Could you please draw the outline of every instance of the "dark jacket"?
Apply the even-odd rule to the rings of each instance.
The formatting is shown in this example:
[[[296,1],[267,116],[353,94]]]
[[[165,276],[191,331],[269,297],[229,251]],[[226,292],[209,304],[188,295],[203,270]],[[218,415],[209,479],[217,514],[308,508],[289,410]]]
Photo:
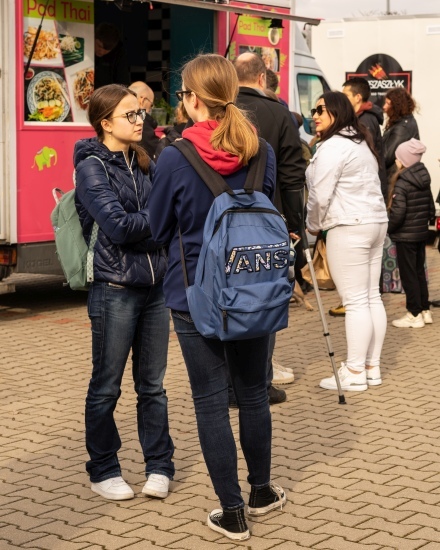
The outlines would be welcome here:
[[[146,150],[148,154],[151,159],[155,159],[156,149],[160,141],[155,132],[158,125],[156,121],[147,113],[144,121],[142,133],[142,139],[140,145]]]
[[[95,72],[94,85],[95,89],[108,84],[117,84],[130,85],[130,80],[129,65],[125,49],[121,41],[119,42],[112,51],[101,57],[95,56]]]
[[[382,110],[374,104],[372,104],[371,108],[363,110],[359,116],[360,121],[369,131],[373,140],[373,143],[380,160],[379,167],[379,176],[381,183],[381,190],[386,202],[387,198],[388,180],[383,152],[383,140],[380,126],[384,123],[384,118]]]
[[[435,215],[435,208],[430,186],[431,177],[423,163],[419,162],[401,172],[396,182],[393,192],[393,196],[391,208],[389,214],[389,221],[388,230],[390,237],[393,241],[417,242],[424,241],[428,238],[429,234],[428,228],[429,222]]]
[[[189,285],[193,285],[198,258],[202,244],[204,224],[210,208],[215,197],[183,155],[177,148],[171,146],[164,149],[158,160],[153,180],[153,186],[149,201],[151,217],[151,228],[154,239],[164,245],[169,244],[169,265],[164,282],[164,291],[167,307],[179,311],[189,311],[186,297],[180,251],[179,226],[181,230]],[[272,148],[268,145],[268,154],[265,174],[263,182],[263,191],[272,201],[275,187],[275,158]],[[223,178],[233,190],[243,188],[247,173],[247,166]]]
[[[383,146],[385,166],[389,177],[394,171],[395,155],[396,149],[400,144],[409,140],[412,138],[420,139],[417,122],[412,114],[401,118],[393,125],[383,133]]]
[[[187,123],[183,121],[183,123],[176,124],[173,126],[166,127],[163,129],[165,136],[160,139],[156,149],[155,156],[155,160],[157,160],[160,154],[164,148],[168,146],[172,143],[177,139],[182,137],[182,133],[185,128]]]
[[[277,101],[263,95],[256,89],[248,87],[240,87],[237,102],[239,106],[247,111],[251,120],[258,130],[260,136],[264,138],[274,149],[277,165],[277,184],[274,203],[278,210],[285,215],[290,230],[297,231],[304,223],[303,216],[304,206],[303,191],[305,184],[305,175],[306,163],[302,155],[302,148],[298,131],[293,122],[290,112]]]
[[[167,264],[165,251],[151,239],[147,201],[151,188],[150,178],[141,171],[132,152],[129,167],[122,152],[112,152],[95,138],[78,141],[75,146],[74,157],[74,164],[76,172],[76,191],[75,202],[86,242],[89,242],[94,220],[99,226],[98,236],[94,252],[94,281],[109,282],[126,286],[143,287],[157,283],[163,278]],[[92,154],[99,158],[89,158]]]

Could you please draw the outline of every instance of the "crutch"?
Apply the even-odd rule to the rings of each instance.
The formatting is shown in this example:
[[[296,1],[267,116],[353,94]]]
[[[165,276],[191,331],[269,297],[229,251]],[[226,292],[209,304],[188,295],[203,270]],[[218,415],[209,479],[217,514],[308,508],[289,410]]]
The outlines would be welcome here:
[[[304,225],[304,223],[301,223],[300,235],[306,257],[307,262],[310,272],[320,315],[325,338],[329,355],[337,386],[339,398],[339,404],[347,404],[342,390],[336,365],[334,358],[334,353],[330,335],[323,307],[315,272]]]

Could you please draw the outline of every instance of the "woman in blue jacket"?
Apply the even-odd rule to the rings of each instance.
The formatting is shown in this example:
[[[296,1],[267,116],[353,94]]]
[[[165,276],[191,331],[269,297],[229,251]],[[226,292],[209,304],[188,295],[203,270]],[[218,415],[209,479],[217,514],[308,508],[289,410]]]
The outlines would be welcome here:
[[[98,137],[79,141],[75,144],[74,161],[76,176],[76,203],[85,239],[89,242],[95,221],[99,228],[94,253],[94,280],[88,294],[88,312],[92,327],[92,353],[93,369],[86,400],[85,420],[86,426],[86,445],[90,458],[86,466],[92,483],[91,490],[108,499],[121,500],[134,498],[134,492],[121,476],[121,470],[117,455],[122,443],[114,420],[114,411],[121,392],[121,381],[130,350],[132,354],[132,370],[137,400],[138,433],[144,456],[147,480],[142,492],[152,497],[165,498],[174,472],[172,457],[174,449],[168,426],[167,398],[162,384],[166,368],[169,329],[169,318],[164,303],[162,283],[167,264],[165,251],[151,239],[147,201],[151,186],[149,175],[152,169],[148,155],[137,143],[141,140],[145,111],[140,109],[135,93],[121,85],[108,85],[95,90],[90,101],[88,115]]]
[[[153,239],[165,245],[169,243],[169,265],[164,282],[166,305],[171,309],[175,328],[189,375],[197,421],[200,442],[209,473],[222,507],[209,513],[207,523],[210,528],[234,540],[244,540],[250,537],[244,514],[244,503],[238,480],[237,465],[237,451],[228,413],[228,368],[239,407],[240,441],[247,463],[251,488],[248,510],[249,515],[263,515],[283,505],[287,498],[283,489],[270,481],[271,443],[271,419],[267,394],[266,375],[269,336],[246,340],[229,342],[205,338],[197,331],[190,315],[186,297],[179,245],[179,228],[181,233],[189,286],[193,284],[198,257],[201,249],[204,223],[214,199],[213,195],[180,151],[172,146],[166,148],[159,158],[149,201]],[[245,182],[249,160],[259,152],[259,142],[255,130],[235,103],[238,92],[237,74],[231,62],[216,54],[199,55],[184,66],[182,74],[182,90],[176,93],[195,125],[183,131],[183,137],[192,142],[202,159],[224,177],[231,189],[241,189]],[[275,188],[275,158],[272,148],[268,144],[268,155],[262,191],[272,200]]]

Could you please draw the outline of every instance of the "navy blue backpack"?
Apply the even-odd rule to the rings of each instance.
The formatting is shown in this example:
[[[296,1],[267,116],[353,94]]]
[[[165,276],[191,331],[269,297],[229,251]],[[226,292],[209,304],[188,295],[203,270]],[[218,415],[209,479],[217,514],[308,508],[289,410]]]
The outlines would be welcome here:
[[[222,177],[202,160],[191,142],[184,139],[173,143],[185,156],[215,197],[204,225],[203,241],[197,265],[194,284],[189,287],[186,269],[182,239],[180,238],[181,255],[188,303],[191,316],[198,331],[207,338],[217,338],[223,341],[249,339],[271,334],[288,326],[288,307],[292,292],[292,283],[288,279],[289,257],[289,233],[284,219],[267,196],[262,193],[267,154],[266,142],[260,139],[260,152],[251,160],[243,189],[235,191],[230,188]]]

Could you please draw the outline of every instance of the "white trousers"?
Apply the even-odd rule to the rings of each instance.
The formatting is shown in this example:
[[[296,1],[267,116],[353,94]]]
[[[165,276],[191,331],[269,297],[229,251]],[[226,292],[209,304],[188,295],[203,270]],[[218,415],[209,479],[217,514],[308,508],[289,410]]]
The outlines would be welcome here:
[[[384,242],[387,229],[387,223],[379,223],[353,226],[343,225],[332,228],[327,235],[327,256],[330,272],[346,311],[345,321],[347,348],[347,355],[346,366],[355,371],[362,372],[366,364],[370,366],[380,366],[380,356],[386,332],[387,319],[385,310],[379,290],[379,286]]]

